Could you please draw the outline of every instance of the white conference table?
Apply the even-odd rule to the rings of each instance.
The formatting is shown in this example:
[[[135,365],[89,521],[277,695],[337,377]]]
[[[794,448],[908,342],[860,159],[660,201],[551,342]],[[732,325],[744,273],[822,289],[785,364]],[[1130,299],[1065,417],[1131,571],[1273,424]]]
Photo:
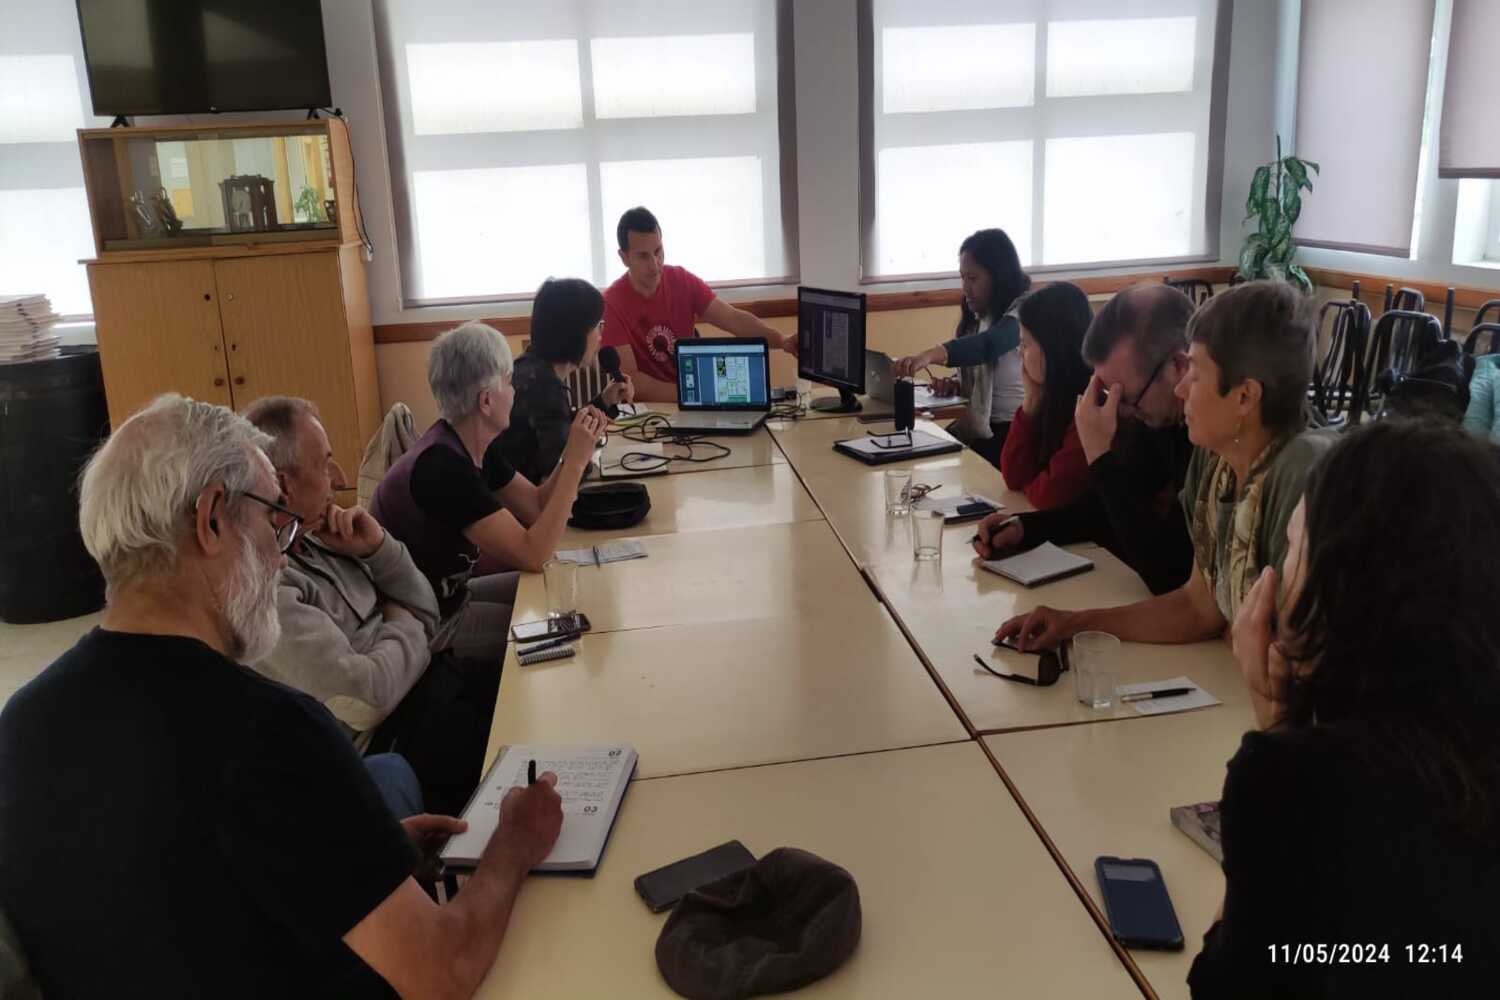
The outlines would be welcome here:
[[[676,625],[809,616],[831,622],[852,607],[874,606],[875,599],[825,520],[642,537],[648,558],[577,568],[578,607],[588,615],[595,633]],[[514,623],[532,622],[547,617],[545,589],[541,574],[522,574],[513,613]]]
[[[1107,551],[1097,546],[1069,546],[1095,560],[1095,570],[1030,589],[979,567],[970,546],[971,527],[954,525],[945,531],[943,562],[920,565],[895,559],[869,569],[869,577],[975,731],[989,732],[1137,717],[1135,708],[1116,703],[1109,709],[1095,710],[1076,702],[1071,672],[1049,688],[1036,688],[991,677],[972,660],[976,653],[1001,671],[1034,674],[1036,658],[992,646],[993,635],[1004,620],[1043,604],[1065,610],[1130,603],[1150,595],[1135,573]],[[1248,695],[1227,643],[1222,638],[1187,644],[1121,643],[1117,683],[1126,684],[1186,676],[1227,705],[1248,705]]]
[[[584,636],[575,657],[521,667],[510,652],[504,666],[486,764],[508,743],[629,743],[639,751],[638,777],[651,777],[967,740],[970,736],[883,607],[866,592],[863,602],[845,603],[834,620],[822,615],[724,621],[641,629]]]
[[[1099,907],[1103,905],[1094,871],[1095,858],[1106,855],[1151,859],[1159,865],[1184,934],[1185,948],[1181,953],[1134,950],[1129,955],[1161,998],[1187,998],[1186,975],[1223,899],[1224,877],[1217,862],[1170,823],[1170,807],[1220,799],[1227,762],[1237,750],[1242,734],[1254,726],[1253,711],[1244,703],[1206,711],[1088,726],[1074,726],[986,736],[985,741],[1044,832]]]
[[[909,1000],[916,997],[1139,998],[1140,991],[977,746],[966,743],[632,782],[595,878],[533,877],[524,888],[497,960],[477,994],[481,998],[674,997],[655,967],[654,944],[667,915],[651,914],[632,889],[635,876],[734,838],[758,857],[785,845],[808,850],[847,869],[858,884],[862,913],[862,940],[849,962],[825,979],[797,992],[798,997]]]
[[[761,467],[786,463],[786,459],[763,427],[747,435],[713,436],[711,441],[729,450],[729,455],[720,455],[719,449],[705,445],[691,447],[664,442],[651,443],[631,440],[619,426],[612,426],[605,447],[595,454],[605,480],[632,479],[648,480],[671,475]],[[660,468],[652,468],[646,471],[632,471],[620,466],[623,456],[631,452],[657,452],[681,459],[691,456],[705,461],[673,461]],[[677,414],[676,404],[642,404],[672,420]],[[645,460],[635,460],[635,469]]]
[[[822,514],[789,465],[784,462],[768,466],[703,471],[693,476],[663,476],[641,481],[650,496],[651,508],[645,519],[632,527],[608,531],[567,528],[559,549],[582,548],[618,539],[698,531],[735,529],[824,519]],[[585,485],[597,485],[596,479]]]

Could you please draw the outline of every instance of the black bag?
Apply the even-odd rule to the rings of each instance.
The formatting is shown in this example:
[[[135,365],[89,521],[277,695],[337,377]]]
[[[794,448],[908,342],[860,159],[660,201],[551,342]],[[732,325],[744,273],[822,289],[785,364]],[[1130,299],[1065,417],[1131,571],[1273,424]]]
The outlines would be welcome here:
[[[1382,415],[1389,417],[1435,417],[1456,422],[1461,421],[1469,401],[1468,380],[1472,373],[1472,360],[1462,353],[1457,342],[1447,339],[1431,346],[1421,355],[1412,371],[1401,376],[1389,369],[1379,375],[1377,386],[1385,392],[1385,405]]]
[[[628,528],[643,520],[651,509],[649,494],[644,485],[636,482],[619,482],[591,486],[580,489],[572,509],[569,525],[583,529],[605,530]]]

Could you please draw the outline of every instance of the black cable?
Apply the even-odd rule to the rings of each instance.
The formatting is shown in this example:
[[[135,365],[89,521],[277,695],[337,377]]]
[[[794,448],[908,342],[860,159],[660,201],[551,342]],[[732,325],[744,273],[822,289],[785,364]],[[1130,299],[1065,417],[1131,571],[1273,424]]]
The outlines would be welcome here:
[[[675,462],[703,464],[729,457],[733,450],[702,435],[691,434],[673,429],[668,416],[652,413],[637,424],[623,428],[619,433],[624,440],[645,444],[669,444],[687,449],[688,455],[658,455],[644,452],[628,451],[621,454],[618,467],[629,473],[659,472]],[[706,456],[694,455],[694,448],[712,448],[717,453]]]
[[[363,246],[367,253],[373,256],[375,248],[369,237],[364,221],[357,179],[357,158],[354,154],[353,146],[352,123],[349,117],[344,114],[341,108],[323,108],[314,110],[321,110],[333,117],[342,120],[349,135],[351,172],[351,180],[354,190],[353,195],[354,221]]]

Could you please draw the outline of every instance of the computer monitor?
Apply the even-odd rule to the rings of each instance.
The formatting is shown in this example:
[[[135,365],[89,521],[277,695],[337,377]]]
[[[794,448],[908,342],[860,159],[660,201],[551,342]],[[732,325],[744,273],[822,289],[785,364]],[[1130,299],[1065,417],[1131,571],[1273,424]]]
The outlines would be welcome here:
[[[799,377],[838,388],[839,398],[814,401],[813,408],[826,412],[849,413],[861,410],[857,395],[865,391],[866,298],[863,293],[851,293],[798,286],[798,338]]]
[[[674,346],[678,370],[679,407],[683,410],[770,410],[768,344],[763,338],[695,338],[679,339]]]

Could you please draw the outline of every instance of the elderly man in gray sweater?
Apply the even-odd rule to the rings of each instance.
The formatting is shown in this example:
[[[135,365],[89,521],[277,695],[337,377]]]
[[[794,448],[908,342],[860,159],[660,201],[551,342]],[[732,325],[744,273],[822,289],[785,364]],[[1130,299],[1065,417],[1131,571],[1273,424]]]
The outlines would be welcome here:
[[[244,415],[274,440],[267,449],[290,510],[302,518],[303,535],[290,552],[276,591],[282,636],[270,655],[254,665],[261,673],[319,699],[343,725],[362,751],[369,750],[377,728],[393,714],[429,667],[429,646],[440,618],[435,594],[401,542],[387,533],[363,507],[341,508],[334,503],[334,490],[345,482],[313,403],[292,397],[266,397],[253,403]]]

